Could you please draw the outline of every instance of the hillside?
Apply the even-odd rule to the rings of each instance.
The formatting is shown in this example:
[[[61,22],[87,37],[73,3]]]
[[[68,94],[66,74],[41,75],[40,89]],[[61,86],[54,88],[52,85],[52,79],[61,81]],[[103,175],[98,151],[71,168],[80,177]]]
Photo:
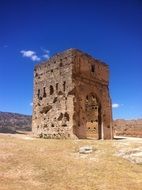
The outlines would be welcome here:
[[[9,133],[7,132],[11,133],[15,133],[17,129],[18,130],[25,131],[30,131],[31,129],[31,116],[20,114],[14,113],[4,112],[0,112],[0,132]]]
[[[129,136],[138,137],[142,137],[142,119],[132,120],[116,119],[118,120],[113,121],[114,133],[116,135]]]

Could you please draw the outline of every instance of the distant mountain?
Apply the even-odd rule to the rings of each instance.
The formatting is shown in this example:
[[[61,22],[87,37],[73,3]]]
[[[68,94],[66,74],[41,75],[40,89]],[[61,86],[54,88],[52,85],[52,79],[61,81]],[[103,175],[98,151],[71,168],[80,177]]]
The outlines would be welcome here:
[[[137,137],[142,137],[142,119],[132,120],[116,119],[118,120],[114,120],[113,122],[114,132],[115,135],[130,136]]]
[[[17,131],[15,130],[26,131],[30,131],[31,129],[31,116],[20,114],[14,113],[4,112],[0,112],[0,132],[7,133],[14,133]]]

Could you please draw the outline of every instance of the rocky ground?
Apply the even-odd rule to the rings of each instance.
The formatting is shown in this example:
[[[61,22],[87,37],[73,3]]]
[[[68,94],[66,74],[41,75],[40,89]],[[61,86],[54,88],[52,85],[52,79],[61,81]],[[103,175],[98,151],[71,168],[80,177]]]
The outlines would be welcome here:
[[[114,141],[114,145],[116,149],[116,156],[119,156],[130,161],[130,162],[138,164],[142,164],[142,138],[139,138],[129,137],[120,136],[115,138],[119,141]]]

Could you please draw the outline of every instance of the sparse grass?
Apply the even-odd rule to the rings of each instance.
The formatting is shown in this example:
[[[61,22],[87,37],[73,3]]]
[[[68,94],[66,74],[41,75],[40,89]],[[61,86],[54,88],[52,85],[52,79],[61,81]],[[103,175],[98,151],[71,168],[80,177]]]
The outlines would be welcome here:
[[[117,148],[115,144],[120,142],[118,141],[105,141],[83,140],[48,140],[40,139],[28,140],[17,138],[10,136],[4,136],[0,135],[0,190],[62,190],[142,190],[142,165],[134,164],[120,157],[114,156]],[[84,145],[91,145],[95,150],[92,154],[86,155],[78,154],[78,148]]]

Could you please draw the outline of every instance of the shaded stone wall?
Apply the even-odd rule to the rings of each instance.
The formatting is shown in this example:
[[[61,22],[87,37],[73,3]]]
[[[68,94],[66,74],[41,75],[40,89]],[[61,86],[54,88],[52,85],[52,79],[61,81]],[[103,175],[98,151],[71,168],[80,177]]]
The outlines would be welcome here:
[[[102,138],[107,139],[111,139],[112,127],[111,122],[112,118],[111,113],[111,101],[109,95],[108,82],[109,74],[107,65],[78,50],[74,49],[70,49],[62,53],[57,54],[44,63],[40,64],[35,67],[34,76],[34,98],[32,126],[34,134],[46,138],[86,138],[90,135],[98,139]],[[92,97],[94,102],[93,102],[87,106],[87,96],[91,101]]]
[[[74,60],[73,69],[73,80],[75,84],[76,90],[75,99],[74,126],[74,133],[80,138],[93,137],[92,132],[94,133],[94,137],[98,139],[105,138],[103,139],[108,139],[112,138],[113,134],[112,133],[112,124],[111,99],[110,99],[108,86],[109,84],[109,73],[108,66],[100,61],[94,59],[90,56],[81,52],[76,52],[76,59]],[[87,122],[88,118],[88,114],[86,108],[86,98],[91,96],[93,100],[94,98],[98,102],[90,107],[90,117],[89,115],[90,120],[90,124]],[[95,116],[95,114],[94,109],[98,110],[96,112],[97,116]],[[98,129],[97,130],[96,125],[98,125]],[[88,127],[85,125],[88,124]],[[93,125],[94,127],[94,132],[93,129]],[[90,131],[89,133],[89,129],[90,127]]]

